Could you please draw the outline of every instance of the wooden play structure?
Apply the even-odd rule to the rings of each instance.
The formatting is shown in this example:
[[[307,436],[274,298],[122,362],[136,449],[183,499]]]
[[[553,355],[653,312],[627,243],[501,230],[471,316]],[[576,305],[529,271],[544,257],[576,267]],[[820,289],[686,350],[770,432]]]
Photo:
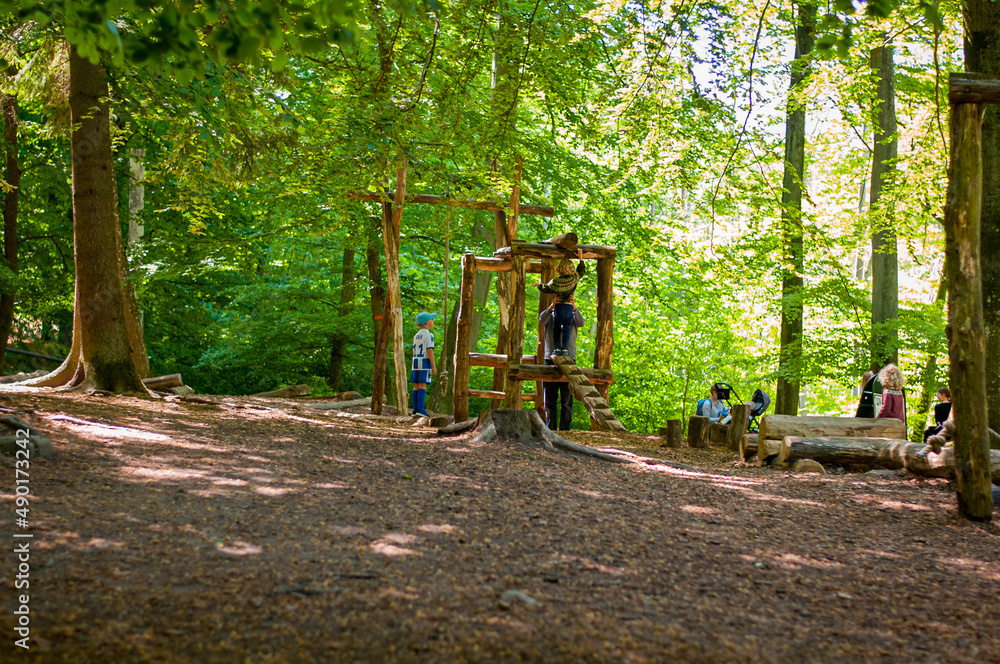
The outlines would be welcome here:
[[[545,242],[527,243],[516,239],[518,218],[521,214],[554,217],[553,208],[520,204],[521,163],[515,165],[513,186],[508,202],[448,198],[432,195],[406,193],[406,160],[402,157],[397,165],[395,189],[382,192],[353,192],[348,198],[382,203],[382,228],[388,283],[385,304],[375,348],[372,403],[372,413],[380,414],[385,386],[386,364],[389,346],[393,347],[396,403],[407,404],[407,375],[403,345],[399,271],[399,242],[403,205],[411,203],[441,205],[494,212],[494,230],[499,248],[490,258],[466,254],[462,257],[462,282],[457,327],[454,368],[454,416],[457,422],[468,418],[469,397],[490,397],[492,408],[521,409],[523,401],[535,401],[536,410],[543,414],[542,381],[567,382],[572,393],[588,408],[594,429],[625,430],[607,406],[608,388],[613,381],[611,362],[613,343],[613,308],[612,283],[615,249],[607,246],[578,245],[576,235],[570,232]],[[596,260],[597,304],[596,342],[593,368],[580,368],[567,358],[554,365],[544,365],[544,330],[539,326],[535,354],[523,355],[527,273],[538,273],[544,282],[553,277],[559,258]],[[497,291],[500,316],[497,352],[493,354],[469,352],[476,271],[497,271]],[[494,367],[493,390],[469,390],[470,366]],[[540,293],[538,313],[549,306],[552,296]],[[522,394],[521,382],[535,381],[535,393]]]
[[[613,303],[612,284],[615,249],[607,246],[577,245],[575,234],[566,234],[546,242],[528,243],[516,239],[489,258],[466,254],[462,257],[462,280],[455,353],[454,414],[456,420],[467,418],[469,397],[489,397],[494,408],[520,409],[524,400],[534,400],[538,412],[543,412],[542,382],[567,382],[573,395],[585,405],[591,416],[591,428],[602,430],[625,430],[607,406],[608,387],[614,381],[611,366],[613,342]],[[542,282],[554,277],[557,261],[562,258],[597,260],[597,329],[593,369],[579,367],[568,357],[555,358],[554,365],[544,365],[544,329],[539,325],[534,354],[524,355],[524,332],[526,301],[526,274],[539,274]],[[470,352],[469,341],[472,322],[473,291],[477,271],[494,271],[498,273],[498,295],[501,314],[501,345],[506,335],[506,353],[486,354]],[[470,366],[494,367],[494,388],[504,385],[504,390],[474,390],[469,388]],[[553,296],[540,292],[538,303],[539,314],[548,307]],[[535,381],[534,394],[522,394],[522,381]]]

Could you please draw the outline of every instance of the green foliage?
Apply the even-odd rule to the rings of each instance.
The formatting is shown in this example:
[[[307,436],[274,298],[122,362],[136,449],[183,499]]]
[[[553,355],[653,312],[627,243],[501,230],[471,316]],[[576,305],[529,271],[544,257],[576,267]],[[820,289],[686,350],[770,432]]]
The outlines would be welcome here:
[[[143,150],[145,206],[137,219],[146,235],[129,251],[154,373],[180,372],[199,392],[254,393],[294,382],[324,388],[334,339],[347,337],[343,389],[370,392],[374,343],[366,247],[377,203],[358,203],[350,192],[390,188],[399,158],[408,159],[407,191],[453,197],[506,200],[522,162],[521,202],[554,206],[556,218],[520,216],[519,238],[540,239],[573,229],[585,243],[616,246],[613,409],[627,428],[652,432],[667,419],[689,415],[712,381],[728,382],[745,400],[758,388],[772,394],[777,377],[783,105],[787,98],[788,7],[726,3],[0,2],[16,30],[0,55],[23,75],[4,83],[23,100],[21,338],[57,337],[66,345],[73,315],[69,152],[57,39],[60,33],[109,69],[122,223],[127,220],[131,150]],[[807,313],[801,363],[782,369],[803,380],[807,412],[844,414],[853,411],[851,391],[866,368],[871,335],[870,286],[864,277],[872,232],[884,220],[858,206],[860,184],[869,178],[873,88],[868,51],[884,31],[897,35],[901,175],[884,192],[898,223],[903,287],[899,331],[904,371],[914,378],[928,355],[944,355],[941,305],[927,305],[940,273],[945,147],[937,105],[944,98],[937,82],[956,66],[954,9],[870,2],[860,7],[839,2],[819,27],[826,58],[812,62],[812,83],[797,95],[818,121],[808,140],[805,288],[800,297]],[[410,204],[403,209],[401,280],[405,339],[416,332],[411,315],[423,310],[447,313],[457,303],[460,254],[486,255],[493,249],[477,229],[493,227],[492,213]],[[586,321],[578,342],[582,363],[594,355],[595,281],[592,273],[577,294]],[[343,316],[344,249],[355,249],[356,291]],[[495,349],[498,312],[492,300],[487,304],[479,351]],[[443,307],[445,238],[449,244],[448,310]],[[472,386],[489,387],[492,371],[473,370]],[[932,8],[939,20],[901,30]],[[529,300],[525,339],[534,339],[534,304]],[[936,47],[939,73],[928,60]],[[576,426],[585,426],[585,413],[576,413]]]

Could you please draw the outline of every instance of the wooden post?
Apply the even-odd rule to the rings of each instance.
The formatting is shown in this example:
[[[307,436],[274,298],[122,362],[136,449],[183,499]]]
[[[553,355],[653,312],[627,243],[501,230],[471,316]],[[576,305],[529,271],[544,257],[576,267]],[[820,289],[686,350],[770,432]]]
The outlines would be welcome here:
[[[509,341],[510,313],[510,293],[511,275],[509,271],[497,272],[496,282],[498,298],[499,320],[498,324],[496,353],[501,354],[506,353]],[[497,249],[510,246],[510,240],[506,215],[502,209],[494,213],[494,234]],[[504,392],[506,385],[506,368],[494,368],[492,391]],[[503,400],[491,400],[490,409],[498,409],[502,407]]]
[[[545,363],[545,327],[538,323],[537,328],[536,359],[537,366]],[[555,276],[557,262],[553,259],[542,259],[541,264],[540,282],[546,283]],[[538,316],[540,316],[550,305],[554,296],[550,294],[539,292]],[[535,408],[545,422],[545,410],[544,397],[536,398]],[[535,384],[536,395],[544,395],[543,381],[537,380]]]
[[[611,369],[613,345],[613,279],[614,257],[597,259],[597,323],[595,344],[594,369]],[[599,385],[598,390],[605,401],[609,404],[609,385]]]
[[[948,336],[953,410],[955,425],[955,460],[958,489],[958,513],[966,518],[979,521],[990,521],[994,506],[991,492],[989,439],[986,407],[985,350],[980,253],[980,238],[982,183],[982,136],[980,114],[981,105],[977,103],[951,103],[951,157],[944,223],[946,233],[945,266],[948,279]]]
[[[743,436],[747,431],[749,424],[749,419],[751,407],[745,404],[740,403],[732,406],[731,412],[732,418],[728,434],[727,444],[728,450],[737,451],[740,449],[740,442]]]
[[[688,425],[688,446],[692,448],[703,449],[708,448],[708,444],[711,422],[707,417],[697,416],[691,416]]]
[[[679,448],[681,444],[682,421],[678,419],[668,419],[666,427],[659,427],[659,435],[663,438],[664,446],[671,448]]]
[[[386,362],[392,327],[393,311],[385,289],[381,284],[377,244],[377,240],[372,232],[367,251],[367,258],[369,262],[369,277],[373,285],[371,292],[375,333],[375,347],[373,361],[373,379],[371,408],[373,414],[381,415],[385,391]],[[386,229],[391,226],[392,202],[384,201],[381,206],[381,220],[373,220],[373,224],[379,223],[383,237],[383,248],[388,244],[384,238]],[[377,305],[380,299],[382,306],[379,310]]]
[[[397,169],[395,197],[388,228],[383,228],[383,236],[387,269],[388,291],[388,306],[392,313],[392,331],[397,413],[401,415],[408,413],[408,395],[406,366],[403,339],[403,325],[399,276],[399,254],[402,207],[405,198],[406,176],[406,158],[402,157]]]
[[[462,274],[454,358],[453,401],[453,410],[455,421],[459,422],[468,419],[469,385],[470,366],[469,361],[469,348],[474,302],[473,294],[476,276],[476,257],[468,252],[461,258]]]
[[[508,345],[507,350],[508,364],[519,364],[523,353],[524,339],[525,296],[525,260],[523,256],[513,256],[510,274],[511,282],[511,296],[509,318]],[[505,397],[505,409],[521,409],[521,380],[512,380],[508,374],[506,382]]]

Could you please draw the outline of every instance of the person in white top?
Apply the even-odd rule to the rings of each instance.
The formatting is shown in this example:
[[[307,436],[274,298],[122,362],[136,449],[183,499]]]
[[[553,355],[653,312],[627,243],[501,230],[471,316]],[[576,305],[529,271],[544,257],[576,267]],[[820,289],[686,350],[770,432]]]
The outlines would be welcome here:
[[[434,340],[433,335],[430,331],[433,327],[436,314],[422,312],[417,315],[416,320],[419,329],[413,340],[413,355],[410,382],[414,384],[413,395],[413,413],[429,417],[425,407],[426,390],[432,376],[436,375],[436,369],[434,353]]]

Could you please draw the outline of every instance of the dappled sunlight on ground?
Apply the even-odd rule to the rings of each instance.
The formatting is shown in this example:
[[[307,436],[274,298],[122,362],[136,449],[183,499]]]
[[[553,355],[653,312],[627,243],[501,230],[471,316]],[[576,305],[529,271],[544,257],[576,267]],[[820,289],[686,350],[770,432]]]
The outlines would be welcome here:
[[[60,662],[84,651],[95,661],[326,662],[353,651],[353,661],[492,661],[485,653],[512,652],[509,661],[571,662],[764,661],[929,661],[928,653],[964,652],[955,661],[990,661],[983,653],[1000,652],[1000,609],[996,601],[1000,530],[959,521],[948,483],[853,475],[807,476],[739,465],[723,450],[661,449],[655,437],[566,432],[575,441],[692,465],[688,470],[658,465],[617,465],[500,441],[480,444],[396,425],[302,415],[291,402],[268,407],[236,398],[216,406],[175,401],[161,404],[119,397],[33,400],[35,423],[51,432],[58,456],[32,463],[33,529],[39,583],[36,610],[42,656]],[[11,506],[16,494],[3,484],[0,504]],[[975,621],[961,611],[975,605]]]

